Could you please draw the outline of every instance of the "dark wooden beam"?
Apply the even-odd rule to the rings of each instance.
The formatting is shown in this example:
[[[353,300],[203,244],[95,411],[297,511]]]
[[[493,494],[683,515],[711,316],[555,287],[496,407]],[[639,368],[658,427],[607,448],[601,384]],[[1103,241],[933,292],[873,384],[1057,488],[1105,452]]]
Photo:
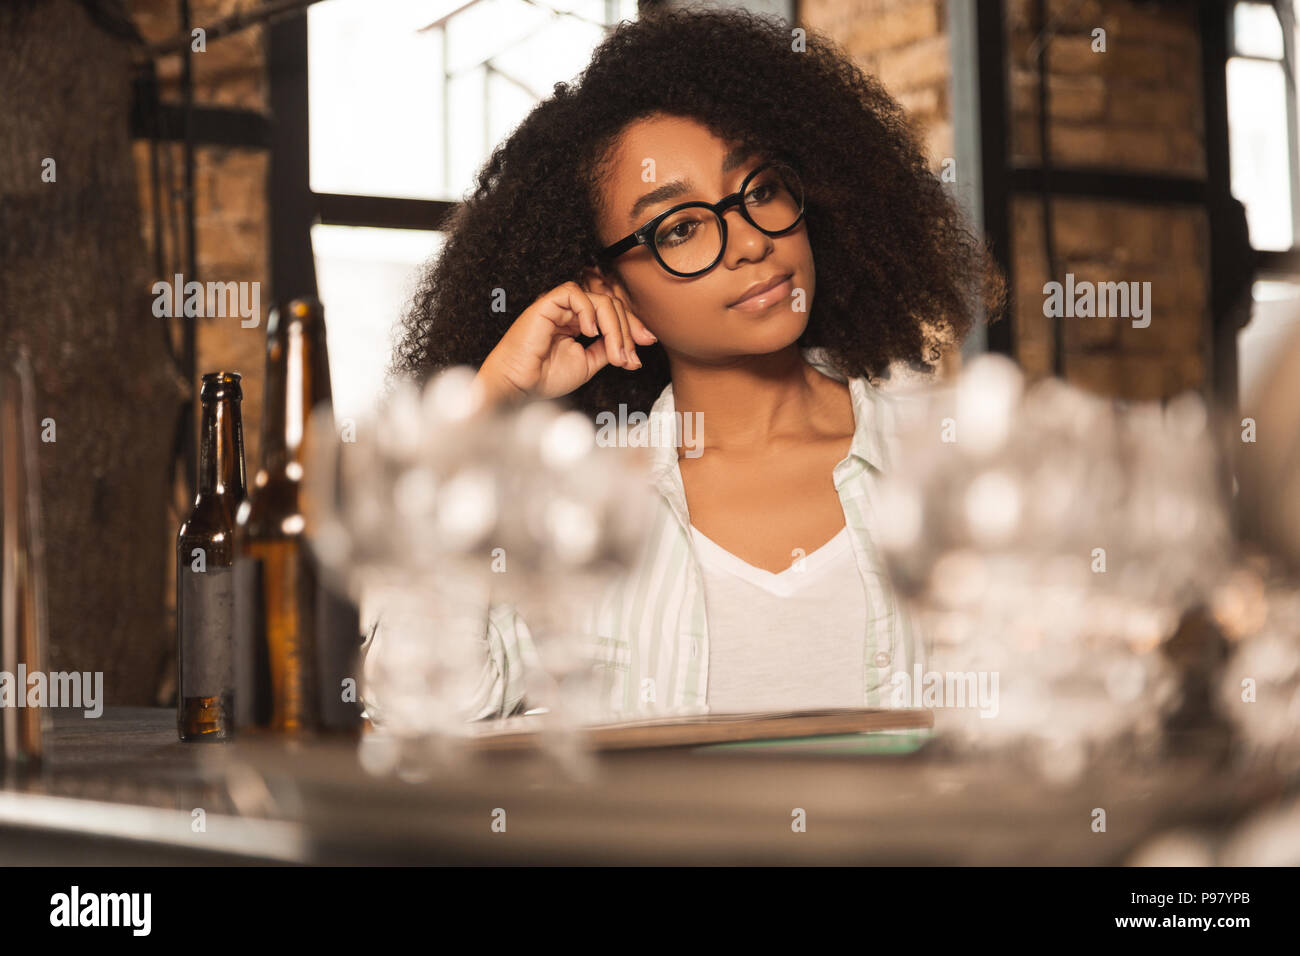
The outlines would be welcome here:
[[[191,124],[192,141],[199,146],[219,146],[258,149],[268,149],[271,143],[270,122],[266,116],[255,111],[223,107],[195,106],[192,111]],[[161,103],[151,107],[148,102],[137,99],[131,115],[131,134],[133,138],[177,142],[184,140],[184,109],[180,104]]]
[[[310,232],[315,213],[313,197],[310,189],[307,20],[305,15],[298,15],[273,24],[266,29],[268,74],[270,83],[270,111],[274,119],[271,130],[271,153],[268,200],[270,220],[270,262],[273,302],[282,302],[297,296],[317,296],[317,282]]]
[[[1003,0],[978,0],[977,23],[979,58],[978,68],[981,142],[982,204],[984,231],[995,259],[1007,278],[1009,299],[1006,317],[987,326],[988,351],[1012,355],[1014,350],[1013,323],[1015,314],[1009,207],[1011,190],[1008,156],[1008,87]]]
[[[448,201],[316,193],[313,197],[319,222],[330,224],[424,230],[438,229],[458,204]]]
[[[1046,191],[1052,195],[1147,203],[1205,204],[1209,188],[1206,180],[1189,177],[1155,175],[1142,173],[1052,166],[1050,173],[1050,188],[1040,167],[1018,166],[1009,170],[1009,188],[1011,192],[1041,195]]]

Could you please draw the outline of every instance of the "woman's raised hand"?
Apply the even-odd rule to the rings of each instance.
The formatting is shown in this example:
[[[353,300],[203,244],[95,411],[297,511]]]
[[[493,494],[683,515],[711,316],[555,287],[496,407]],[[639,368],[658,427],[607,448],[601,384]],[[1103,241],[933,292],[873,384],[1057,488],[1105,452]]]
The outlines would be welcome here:
[[[636,353],[636,345],[649,345],[658,340],[617,296],[585,291],[577,282],[566,282],[539,297],[515,320],[480,368],[477,378],[489,404],[517,397],[555,398],[568,394],[588,381],[604,366],[611,363],[632,371],[640,368],[642,363]],[[580,334],[597,339],[585,347],[576,339]]]

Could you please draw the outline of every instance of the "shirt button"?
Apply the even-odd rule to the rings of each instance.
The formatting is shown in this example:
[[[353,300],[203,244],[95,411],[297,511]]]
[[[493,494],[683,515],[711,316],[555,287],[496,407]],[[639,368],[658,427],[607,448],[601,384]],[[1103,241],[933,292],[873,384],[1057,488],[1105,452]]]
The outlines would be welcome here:
[[[698,657],[698,640],[692,640],[692,644],[691,646],[693,659]]]
[[[882,651],[877,653],[874,658],[875,666],[881,668],[885,667],[891,662],[891,654]]]

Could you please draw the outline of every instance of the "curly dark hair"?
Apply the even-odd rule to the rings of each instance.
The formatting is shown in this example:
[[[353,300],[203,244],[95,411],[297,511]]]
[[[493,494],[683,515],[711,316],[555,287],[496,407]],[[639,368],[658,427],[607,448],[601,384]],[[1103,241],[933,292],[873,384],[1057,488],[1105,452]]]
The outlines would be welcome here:
[[[424,271],[403,325],[391,371],[422,379],[452,364],[479,366],[519,314],[544,292],[566,281],[579,281],[584,267],[601,265],[597,215],[608,157],[622,130],[632,121],[658,113],[694,118],[723,139],[793,161],[806,184],[806,215],[818,284],[799,347],[823,346],[832,364],[846,376],[886,377],[894,360],[922,370],[938,358],[938,346],[964,338],[982,303],[991,319],[1001,313],[1006,287],[983,242],[970,232],[955,202],[930,169],[904,112],[876,79],[863,73],[830,39],[809,31],[801,50],[790,23],[742,10],[654,12],[613,29],[574,84],[560,83],[495,150],[477,177],[473,191],[448,219],[445,246]],[[648,411],[670,378],[667,356],[659,343],[639,349],[644,367],[634,372],[608,365],[569,398],[590,415],[625,402],[630,410]],[[506,290],[506,311],[491,310],[495,289]]]

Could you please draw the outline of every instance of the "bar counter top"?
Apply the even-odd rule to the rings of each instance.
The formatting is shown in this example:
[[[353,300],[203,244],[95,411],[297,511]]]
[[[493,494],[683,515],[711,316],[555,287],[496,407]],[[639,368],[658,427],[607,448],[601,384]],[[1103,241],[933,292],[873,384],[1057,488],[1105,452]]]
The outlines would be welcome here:
[[[92,720],[57,710],[42,767],[20,775],[11,770],[0,791],[0,862],[7,865],[194,864],[787,864],[1114,865],[1126,863],[1148,839],[1186,828],[1214,836],[1295,794],[1295,783],[1268,769],[1241,770],[1183,740],[1180,753],[1138,766],[1117,763],[1093,768],[1071,784],[1050,784],[1013,759],[960,753],[936,739],[912,753],[792,753],[759,748],[638,750],[596,754],[593,778],[578,780],[538,753],[489,753],[418,780],[363,770],[356,742],[241,738],[226,743],[181,743],[172,709],[117,707]],[[1106,833],[1093,832],[1094,808],[1106,809]]]

